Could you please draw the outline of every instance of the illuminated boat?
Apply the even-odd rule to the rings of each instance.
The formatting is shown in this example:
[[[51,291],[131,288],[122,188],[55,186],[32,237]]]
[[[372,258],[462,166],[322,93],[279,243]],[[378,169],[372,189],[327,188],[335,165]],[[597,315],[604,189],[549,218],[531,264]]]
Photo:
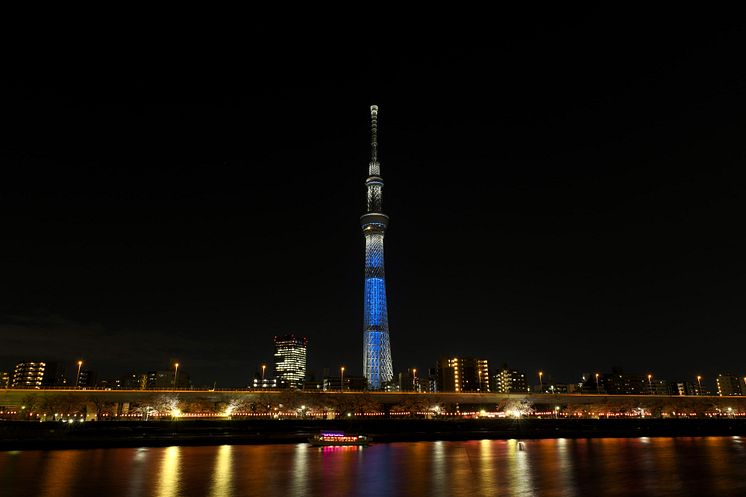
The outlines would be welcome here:
[[[309,438],[309,443],[313,446],[367,446],[370,442],[370,438],[364,435],[349,435],[338,432],[324,432]]]

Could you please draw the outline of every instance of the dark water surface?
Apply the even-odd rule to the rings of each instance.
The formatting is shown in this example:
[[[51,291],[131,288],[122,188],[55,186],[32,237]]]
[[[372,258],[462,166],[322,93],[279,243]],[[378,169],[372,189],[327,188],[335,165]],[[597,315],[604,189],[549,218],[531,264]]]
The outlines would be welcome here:
[[[0,452],[0,496],[69,497],[106,496],[264,496],[534,496],[746,496],[746,437],[711,437],[706,438],[554,439],[518,441],[489,440],[460,442],[429,442],[376,444],[366,448],[312,448],[308,444],[108,449]]]

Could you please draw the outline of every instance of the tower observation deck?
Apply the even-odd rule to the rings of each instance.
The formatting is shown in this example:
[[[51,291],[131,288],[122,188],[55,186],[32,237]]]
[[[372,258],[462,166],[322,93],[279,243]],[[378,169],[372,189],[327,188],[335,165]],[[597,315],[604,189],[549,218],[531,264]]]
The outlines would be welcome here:
[[[369,388],[376,390],[381,388],[383,384],[392,380],[393,372],[389,335],[384,264],[384,235],[390,219],[382,211],[382,200],[383,180],[380,174],[380,164],[378,160],[378,106],[374,105],[371,108],[371,158],[369,164],[369,174],[365,183],[367,190],[367,211],[360,219],[365,242],[364,321],[363,354],[363,374],[367,378]]]

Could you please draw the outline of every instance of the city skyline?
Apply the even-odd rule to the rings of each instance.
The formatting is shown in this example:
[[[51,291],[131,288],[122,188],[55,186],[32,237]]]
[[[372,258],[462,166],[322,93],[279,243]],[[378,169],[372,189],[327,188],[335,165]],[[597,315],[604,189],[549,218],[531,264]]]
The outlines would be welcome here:
[[[419,369],[411,367],[396,371],[392,380],[377,387],[369,385],[365,376],[356,376],[345,364],[334,368],[324,367],[320,376],[307,367],[308,338],[291,333],[273,337],[274,349],[273,365],[263,361],[245,378],[243,372],[239,377],[218,386],[215,380],[211,385],[202,377],[193,382],[183,363],[172,361],[164,367],[149,367],[146,372],[131,369],[99,377],[94,358],[92,369],[88,360],[78,359],[73,362],[55,359],[49,355],[19,360],[6,371],[0,370],[0,388],[83,388],[103,390],[169,388],[177,388],[200,390],[228,389],[291,390],[315,390],[330,381],[339,384],[341,378],[354,380],[358,390],[389,392],[405,391],[434,392],[504,392],[516,387],[516,381],[524,387],[517,392],[550,393],[655,394],[666,395],[714,395],[719,396],[746,395],[746,376],[740,376],[741,370],[718,369],[713,371],[701,371],[694,375],[665,376],[649,369],[645,371],[626,369],[617,365],[596,370],[578,369],[575,378],[557,377],[551,369],[530,371],[514,364],[497,363],[483,356],[475,357],[456,355],[443,356]]]
[[[168,70],[152,58],[125,65],[69,55],[59,46],[42,52],[33,65],[2,76],[6,120],[14,125],[1,139],[0,154],[7,176],[0,187],[0,212],[7,236],[0,249],[4,270],[0,309],[0,371],[25,358],[86,359],[103,377],[122,371],[166,368],[176,358],[205,383],[226,383],[271,360],[271,337],[292,332],[309,337],[308,361],[312,372],[344,365],[361,376],[362,261],[358,217],[363,206],[368,125],[364,109],[375,102],[385,111],[386,212],[395,212],[394,236],[388,238],[388,307],[395,372],[426,366],[446,354],[488,358],[494,368],[506,362],[528,372],[546,370],[568,382],[580,372],[605,371],[615,367],[672,378],[739,370],[746,337],[742,315],[745,239],[740,230],[744,179],[744,69],[737,62],[744,35],[734,26],[702,20],[694,34],[687,25],[651,18],[638,23],[633,38],[625,25],[588,14],[478,34],[460,44],[438,42],[369,48],[366,43],[320,51],[314,44],[250,51],[253,63],[239,67],[228,58],[195,75],[193,67],[209,67],[210,59],[175,54]]]

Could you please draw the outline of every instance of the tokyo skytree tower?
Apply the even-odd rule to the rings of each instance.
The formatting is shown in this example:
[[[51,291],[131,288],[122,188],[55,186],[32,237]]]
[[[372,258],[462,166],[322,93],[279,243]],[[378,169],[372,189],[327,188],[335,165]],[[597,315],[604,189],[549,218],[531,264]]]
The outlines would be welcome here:
[[[389,337],[384,267],[384,235],[390,219],[382,211],[382,200],[383,180],[380,174],[380,165],[378,157],[377,129],[378,107],[374,104],[371,108],[371,157],[369,165],[369,175],[366,181],[367,193],[367,211],[360,220],[365,242],[364,324],[363,363],[363,374],[367,379],[369,389],[380,389],[383,383],[391,381],[393,377],[393,370]]]

